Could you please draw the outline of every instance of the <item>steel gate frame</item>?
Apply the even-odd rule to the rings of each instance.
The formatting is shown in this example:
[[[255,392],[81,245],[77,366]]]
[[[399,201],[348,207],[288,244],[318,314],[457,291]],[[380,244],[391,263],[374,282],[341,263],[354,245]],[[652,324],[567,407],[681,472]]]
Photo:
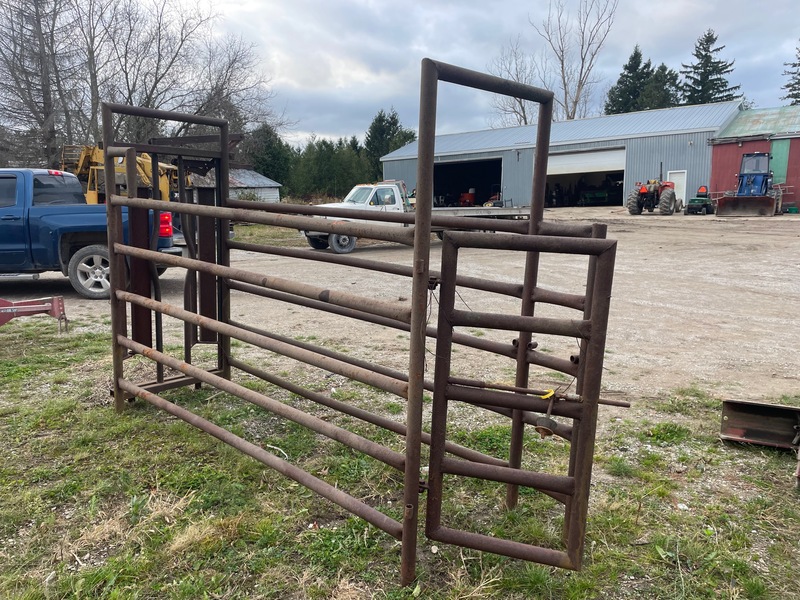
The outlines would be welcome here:
[[[136,396],[225,442],[337,504],[401,541],[401,584],[408,585],[415,579],[420,494],[429,491],[426,524],[428,538],[572,569],[581,567],[600,387],[616,242],[605,238],[605,226],[552,224],[543,221],[546,170],[554,96],[551,92],[423,58],[421,83],[416,211],[413,215],[366,215],[362,224],[335,220],[353,213],[321,206],[261,205],[229,199],[229,131],[225,120],[108,103],[103,105],[106,190],[115,191],[114,158],[127,156],[127,181],[135,180],[135,153],[150,152],[155,167],[162,155],[177,157],[180,203],[170,203],[170,211],[180,215],[188,245],[188,257],[161,256],[157,251],[147,215],[165,209],[154,186],[154,199],[135,198],[136,186],[128,186],[128,195],[107,194],[110,263],[114,403],[118,412]],[[540,103],[529,220],[518,221],[437,216],[432,212],[434,147],[437,91],[439,80]],[[403,472],[403,518],[397,521],[310,473],[158,395],[164,390],[205,384],[213,386],[346,445]],[[517,506],[519,484],[535,488],[565,504],[564,551],[443,527],[441,512],[444,474],[457,474],[507,483],[506,507]],[[410,333],[408,371],[394,370],[341,353],[265,331],[231,319],[231,289]],[[410,301],[402,306],[297,281],[230,267],[230,250],[237,249],[388,273],[412,279]],[[341,402],[242,361],[231,354],[231,338],[378,388],[406,400],[405,424]],[[392,241],[414,247],[411,266],[389,265],[361,258],[235,241],[227,236],[230,220]],[[512,419],[512,433],[508,461],[455,444],[446,438],[447,408],[449,401],[466,402]],[[233,382],[232,369],[248,373],[313,401],[405,437],[405,452],[399,452]],[[457,274],[458,249],[464,247],[512,250],[526,253],[524,280],[518,285]],[[542,426],[570,443],[569,472],[563,477],[521,469],[525,425]],[[506,357],[516,362],[515,384],[510,387],[457,376],[449,371],[453,343]],[[556,292],[538,287],[540,253],[580,253],[590,258],[585,295]],[[217,135],[152,140],[148,143],[119,142],[115,138],[114,119],[121,116],[174,121],[216,129]],[[456,286],[521,298],[521,314],[471,313],[454,310]],[[216,190],[200,194],[198,204],[187,202],[183,185],[188,159],[202,159],[216,170]],[[551,394],[528,387],[532,363],[576,377],[576,393]],[[163,303],[155,265],[186,268],[183,308]],[[581,353],[566,360],[536,352],[533,332],[579,338]],[[163,352],[163,314],[184,322],[183,358]],[[124,361],[133,354],[146,357],[156,364],[156,380],[138,385],[125,376]],[[513,343],[506,344],[455,331],[453,327],[475,325],[519,332]],[[193,365],[193,347],[199,343],[216,344],[217,368],[205,369]],[[537,304],[553,304],[579,311],[581,318],[565,320],[533,316]],[[431,228],[445,229],[441,272],[430,270]],[[442,285],[438,327],[427,325],[429,290]],[[434,381],[425,380],[426,339],[436,338]],[[434,403],[430,435],[423,428],[423,392],[433,391]],[[429,480],[420,482],[422,443],[430,445]],[[123,208],[129,212],[129,240],[123,234]],[[550,419],[551,415],[572,419],[571,427]],[[469,233],[456,230],[489,230],[502,233]],[[165,377],[165,367],[181,374]]]

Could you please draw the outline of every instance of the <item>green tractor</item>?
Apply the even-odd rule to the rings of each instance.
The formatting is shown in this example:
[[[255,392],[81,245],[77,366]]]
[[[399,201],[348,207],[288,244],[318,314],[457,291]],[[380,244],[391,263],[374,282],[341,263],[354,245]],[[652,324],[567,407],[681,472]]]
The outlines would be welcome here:
[[[707,186],[700,186],[695,197],[688,200],[684,208],[684,214],[699,214],[703,215],[715,213],[716,207],[714,202],[711,198]]]

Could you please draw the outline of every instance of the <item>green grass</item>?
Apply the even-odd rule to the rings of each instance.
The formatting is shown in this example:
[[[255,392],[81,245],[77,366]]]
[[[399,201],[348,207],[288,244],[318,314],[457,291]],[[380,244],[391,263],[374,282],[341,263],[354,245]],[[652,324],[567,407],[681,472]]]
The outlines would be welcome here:
[[[651,403],[645,417],[631,410],[598,437],[583,571],[576,573],[419,539],[418,583],[406,589],[399,586],[400,545],[394,539],[292,481],[190,426],[139,401],[116,415],[108,397],[110,362],[108,336],[98,320],[88,323],[75,322],[69,334],[58,334],[53,322],[36,319],[17,320],[0,328],[0,595],[9,599],[91,598],[124,599],[197,598],[527,598],[778,599],[800,597],[797,575],[797,541],[800,537],[800,504],[792,483],[795,461],[792,453],[753,446],[721,444],[714,435],[720,401],[711,391],[691,383]],[[381,463],[224,393],[183,389],[162,394],[364,500],[395,519],[403,518],[402,475]],[[550,497],[522,488],[517,509],[504,511],[505,486],[492,482],[446,477],[442,509],[447,525],[560,549],[563,507]],[[452,440],[493,456],[506,457],[511,432],[507,422],[494,419],[448,428]],[[569,462],[569,445],[553,438],[542,439],[529,429],[524,440],[525,465],[544,471],[563,473]],[[360,384],[337,385],[337,399],[402,417],[406,404]],[[327,412],[326,418],[402,452],[404,438]],[[292,403],[307,402],[248,378],[241,383]],[[787,396],[772,401],[799,405],[800,396]]]

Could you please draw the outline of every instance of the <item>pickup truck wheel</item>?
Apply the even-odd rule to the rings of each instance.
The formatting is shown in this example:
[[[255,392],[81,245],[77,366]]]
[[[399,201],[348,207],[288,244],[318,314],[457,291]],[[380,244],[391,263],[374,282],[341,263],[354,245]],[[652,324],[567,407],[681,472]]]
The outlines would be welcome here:
[[[341,235],[331,234],[329,237],[329,242],[331,250],[335,253],[340,254],[345,254],[350,252],[355,248],[357,239],[356,237],[347,235]]]
[[[89,299],[104,299],[110,297],[110,265],[108,248],[103,245],[91,245],[79,249],[70,259],[68,267],[68,274],[70,282],[74,289],[82,296]]]
[[[329,246],[328,237],[317,237],[307,236],[306,238],[308,243],[313,249],[318,250],[326,250]]]

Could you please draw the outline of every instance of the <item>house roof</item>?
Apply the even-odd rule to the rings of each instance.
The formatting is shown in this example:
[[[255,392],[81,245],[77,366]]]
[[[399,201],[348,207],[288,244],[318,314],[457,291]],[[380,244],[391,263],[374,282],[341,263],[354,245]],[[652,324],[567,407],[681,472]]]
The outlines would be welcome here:
[[[735,101],[653,110],[558,122],[552,124],[550,142],[551,147],[578,143],[700,131],[715,131],[726,125],[739,112],[741,101]],[[453,134],[437,135],[435,141],[435,153],[439,156],[453,154],[535,147],[537,125],[522,126]],[[383,162],[417,157],[417,142],[413,142],[382,157]]]
[[[281,187],[282,185],[269,178],[249,169],[229,169],[229,186],[231,189],[250,188],[272,188]],[[193,187],[206,188],[212,188],[216,186],[216,170],[212,170],[205,176],[192,175],[192,181]]]
[[[791,135],[800,136],[800,106],[786,106],[784,107],[745,110],[739,113],[735,119],[717,135],[716,140],[721,141],[729,139]]]

